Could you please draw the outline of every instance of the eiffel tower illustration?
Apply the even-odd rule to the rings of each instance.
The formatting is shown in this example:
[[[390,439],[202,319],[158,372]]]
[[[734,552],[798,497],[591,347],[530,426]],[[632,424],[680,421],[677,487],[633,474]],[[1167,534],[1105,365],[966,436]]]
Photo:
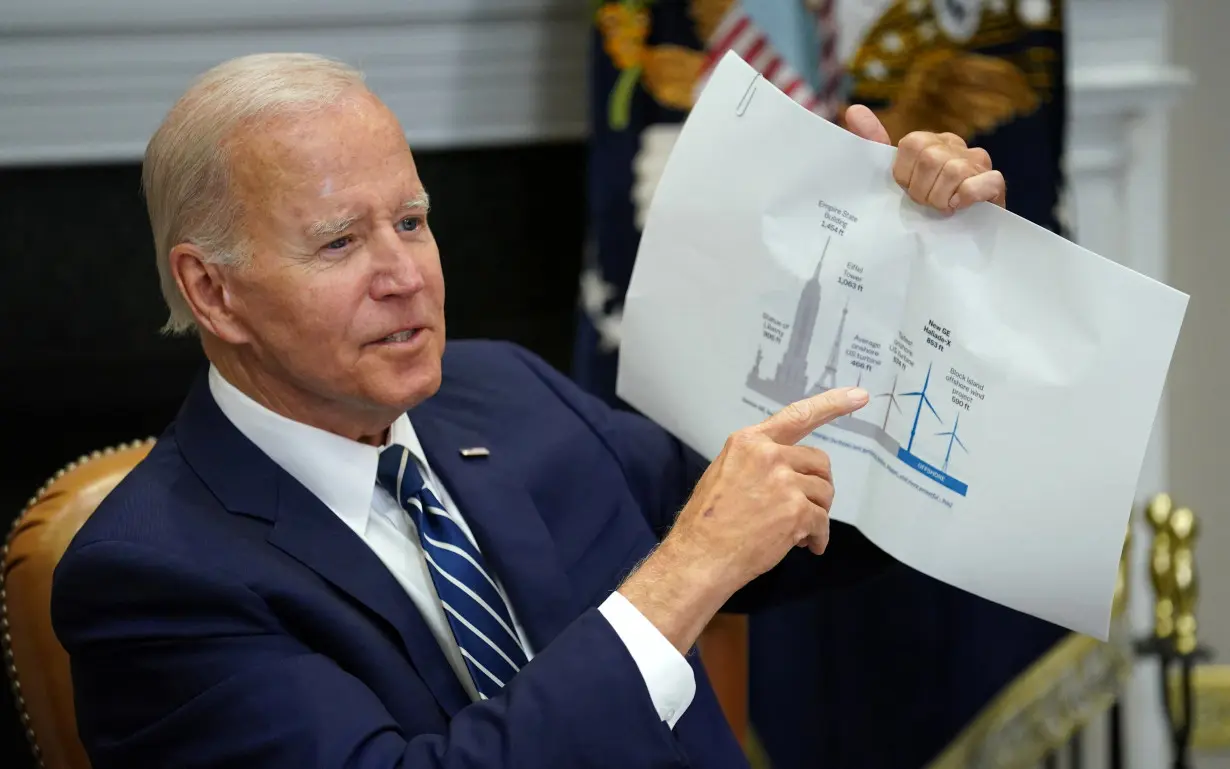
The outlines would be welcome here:
[[[818,393],[837,387],[836,378],[844,333],[844,326],[848,312],[848,300],[844,308],[843,306],[842,314],[834,340],[824,370],[811,389],[811,393]]]

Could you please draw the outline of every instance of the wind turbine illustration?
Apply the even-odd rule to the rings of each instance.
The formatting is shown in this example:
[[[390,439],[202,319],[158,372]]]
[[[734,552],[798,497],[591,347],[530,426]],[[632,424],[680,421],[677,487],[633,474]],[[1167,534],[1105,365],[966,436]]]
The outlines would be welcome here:
[[[892,408],[896,408],[899,413],[902,413],[900,406],[897,401],[895,389],[898,381],[898,375],[895,374],[891,390],[889,392],[877,394],[875,397],[888,397],[888,402],[884,419],[882,426],[882,430],[887,431],[887,424]]]
[[[912,446],[915,436],[921,411],[924,403],[942,425],[942,421],[928,397],[926,393],[929,383],[929,379],[931,371],[931,365],[929,363],[923,386],[920,391],[902,393],[903,397],[918,397],[918,404],[906,449],[907,453],[912,451]]]
[[[958,445],[968,454],[968,449],[960,439],[957,434],[960,414],[958,412],[952,431],[940,432],[935,435],[940,436],[947,436],[950,438],[945,455],[942,471],[947,472],[949,460],[954,443]]]

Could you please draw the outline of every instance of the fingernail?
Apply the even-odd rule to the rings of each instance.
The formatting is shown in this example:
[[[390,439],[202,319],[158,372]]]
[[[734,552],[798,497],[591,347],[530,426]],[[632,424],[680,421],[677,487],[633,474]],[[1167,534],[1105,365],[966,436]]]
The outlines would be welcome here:
[[[869,398],[869,394],[864,388],[857,387],[847,391],[847,399],[851,406],[860,406],[866,403]]]
[[[949,207],[953,209],[958,207],[960,203],[960,198],[959,194],[954,194],[951,198],[949,202]]]

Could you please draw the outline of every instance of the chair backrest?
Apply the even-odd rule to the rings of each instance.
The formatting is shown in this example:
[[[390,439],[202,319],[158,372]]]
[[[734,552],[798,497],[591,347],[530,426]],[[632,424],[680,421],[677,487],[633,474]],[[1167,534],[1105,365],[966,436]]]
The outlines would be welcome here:
[[[151,449],[152,439],[94,452],[63,469],[36,494],[14,524],[5,545],[0,566],[0,633],[3,639],[6,664],[20,718],[39,764],[47,769],[89,769],[90,765],[77,733],[68,657],[53,632],[49,613],[53,571],[73,537],[102,500]]]

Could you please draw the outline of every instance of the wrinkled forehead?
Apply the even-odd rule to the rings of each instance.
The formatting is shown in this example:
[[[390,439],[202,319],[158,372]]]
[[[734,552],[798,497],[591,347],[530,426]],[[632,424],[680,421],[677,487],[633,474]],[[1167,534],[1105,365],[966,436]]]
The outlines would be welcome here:
[[[287,113],[240,128],[230,146],[232,186],[246,208],[257,207],[264,212],[294,218],[316,214],[330,206],[351,205],[362,201],[345,198],[368,198],[370,203],[386,198],[394,203],[422,190],[413,158],[398,121],[387,108],[372,97],[358,95],[332,105]]]

